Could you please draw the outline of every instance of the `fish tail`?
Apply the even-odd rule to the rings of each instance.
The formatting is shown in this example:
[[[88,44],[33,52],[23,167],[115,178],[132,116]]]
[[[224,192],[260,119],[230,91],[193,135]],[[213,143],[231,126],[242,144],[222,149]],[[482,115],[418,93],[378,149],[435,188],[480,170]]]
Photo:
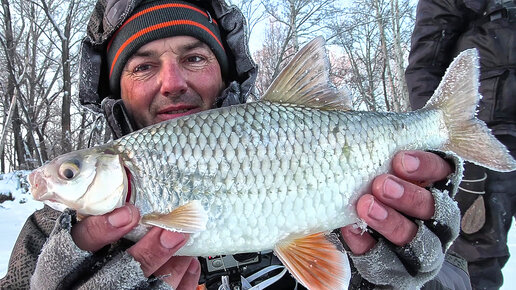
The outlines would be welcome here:
[[[466,160],[493,170],[505,172],[516,170],[516,162],[504,145],[495,138],[485,123],[476,117],[476,109],[481,96],[478,91],[479,85],[478,53],[476,49],[469,49],[464,51],[451,63],[438,87],[424,108],[442,110],[444,118],[444,122],[449,134],[449,141],[443,149],[455,152],[459,156]]]

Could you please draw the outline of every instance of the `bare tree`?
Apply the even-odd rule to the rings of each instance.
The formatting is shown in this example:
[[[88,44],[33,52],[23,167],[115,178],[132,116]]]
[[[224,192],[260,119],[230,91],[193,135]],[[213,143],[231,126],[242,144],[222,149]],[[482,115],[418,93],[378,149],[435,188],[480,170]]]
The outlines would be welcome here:
[[[278,64],[282,62],[284,58],[279,52],[283,50],[283,46],[286,38],[286,29],[277,23],[278,22],[271,21],[267,27],[269,28],[266,30],[262,49],[258,50],[254,55],[255,60],[259,66],[259,70],[257,80],[255,84],[255,87],[259,96],[262,96],[274,79],[277,74]]]
[[[78,23],[85,23],[85,13],[86,9],[81,4],[85,1],[75,0],[60,1],[40,0],[42,9],[48,18],[54,31],[53,35],[55,35],[58,41],[55,45],[60,51],[60,55],[62,75],[62,88],[61,125],[61,139],[63,151],[72,151],[71,139],[72,135],[71,130],[71,111],[72,85],[71,73],[72,65],[72,59],[71,50],[74,43],[74,37],[78,31],[73,27]]]
[[[15,64],[17,56],[16,54],[17,38],[14,33],[13,26],[12,15],[9,2],[6,0],[2,0],[2,7],[3,11],[2,16],[2,22],[3,36],[0,41],[4,55],[4,67],[6,68],[7,78],[7,84],[4,97],[4,103],[9,105],[9,111],[5,112],[4,113],[5,126],[2,131],[2,143],[0,147],[0,155],[3,155],[5,140],[7,132],[7,129],[11,123],[14,139],[14,145],[16,152],[18,164],[25,164],[25,158],[23,142],[21,135],[21,122],[17,107],[17,95],[15,94],[15,90],[23,73],[19,74],[19,70],[16,69]]]
[[[2,172],[6,169],[6,161],[10,168],[34,168],[47,160],[72,149],[74,145],[85,146],[84,140],[73,142],[82,133],[88,131],[87,126],[91,126],[95,117],[90,112],[84,113],[72,100],[75,90],[77,64],[79,44],[86,27],[86,23],[93,0],[84,1],[38,0],[31,1],[17,0],[2,0],[3,11],[0,44],[0,62],[8,69],[0,73],[2,79],[10,79],[9,85],[2,85],[2,104],[0,116],[5,121],[12,96],[16,96],[16,106],[13,110],[11,124],[5,124],[4,152],[14,150],[0,156],[2,163]],[[15,21],[9,20],[9,14]],[[9,39],[3,35],[12,35]]]
[[[278,57],[273,72],[272,79],[276,77],[286,63],[299,49],[301,45],[312,39],[316,36],[325,34],[329,23],[335,16],[339,14],[340,9],[337,2],[333,0],[289,0],[285,1],[269,0],[263,0],[264,6],[271,19],[280,26],[278,27],[270,26],[270,29],[275,31],[282,30],[286,31],[280,35],[284,38],[280,47],[275,53]]]
[[[234,1],[229,1],[231,4],[237,6],[244,16],[246,20],[248,35],[252,35],[253,32],[256,25],[265,19],[267,15],[260,0],[242,0],[238,1],[232,0]]]
[[[408,44],[412,27],[414,4],[407,0],[402,0],[401,4],[398,0],[356,0],[332,26],[334,38],[333,43],[343,48],[350,64],[349,76],[342,76],[348,79],[350,89],[358,102],[369,110],[384,110],[405,111],[408,107],[408,98],[404,76],[405,58],[407,54]]]

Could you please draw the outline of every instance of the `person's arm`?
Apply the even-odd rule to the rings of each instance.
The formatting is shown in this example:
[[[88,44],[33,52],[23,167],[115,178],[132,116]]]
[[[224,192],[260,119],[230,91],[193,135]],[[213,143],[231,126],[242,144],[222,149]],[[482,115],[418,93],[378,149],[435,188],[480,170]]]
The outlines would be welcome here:
[[[74,212],[67,210],[57,219],[53,230],[42,249],[31,279],[31,287],[35,289],[90,289],[94,288],[123,289],[143,288],[150,289],[163,289],[183,287],[194,288],[197,284],[200,273],[199,261],[192,257],[174,257],[175,252],[186,242],[187,237],[182,234],[174,233],[157,228],[152,228],[143,238],[133,245],[126,242],[124,246],[121,238],[135,227],[139,220],[139,212],[134,206],[128,205],[101,216],[92,216],[76,223]]]
[[[44,208],[35,212],[28,218],[20,232],[11,254],[6,275],[0,281],[0,289],[28,289],[30,285],[30,278],[35,269],[36,263],[42,248],[51,232],[54,227],[55,222],[61,213],[46,206]]]
[[[104,286],[110,289],[121,287],[127,289],[142,287],[154,289],[169,288],[165,283],[174,287],[185,286],[191,288],[197,285],[200,269],[197,259],[189,257],[171,257],[186,240],[184,236],[154,228],[137,243],[135,244],[121,238],[138,223],[139,217],[137,209],[131,206],[124,207],[106,215],[88,218],[76,224],[74,212],[68,211],[61,213],[46,206],[41,210],[37,211],[29,217],[19,235],[11,255],[7,275],[0,280],[0,289],[56,289],[79,288],[90,289]]]
[[[458,38],[467,27],[472,11],[466,8],[462,0],[441,1],[437,0],[419,0],[417,8],[415,25],[411,39],[411,48],[409,56],[409,63],[405,73],[406,81],[408,88],[410,101],[412,109],[418,109],[424,106],[437,87],[446,69],[454,57],[455,45]]]
[[[395,155],[392,164],[392,174],[383,174],[373,181],[371,193],[363,196],[357,201],[357,213],[375,233],[363,232],[352,225],[341,229],[342,237],[352,253],[351,258],[360,275],[372,284],[404,289],[417,289],[437,275],[444,261],[445,252],[452,241],[458,236],[460,219],[458,207],[446,190],[442,191],[432,187],[433,183],[449,178],[454,171],[460,173],[460,169],[454,169],[447,161],[435,154],[421,151],[405,151]]]

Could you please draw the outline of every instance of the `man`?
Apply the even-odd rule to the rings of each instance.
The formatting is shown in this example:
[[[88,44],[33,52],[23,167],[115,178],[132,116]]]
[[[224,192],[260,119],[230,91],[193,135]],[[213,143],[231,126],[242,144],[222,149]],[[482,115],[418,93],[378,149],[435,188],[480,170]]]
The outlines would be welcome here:
[[[452,58],[465,49],[474,47],[478,49],[480,57],[480,92],[483,97],[480,102],[478,117],[485,121],[499,140],[507,146],[513,156],[516,156],[516,56],[516,0],[492,0],[472,1],[468,0],[448,1],[420,0],[418,5],[416,23],[412,37],[412,44],[406,76],[413,110],[422,107],[436,88]],[[507,233],[516,214],[516,172],[504,173],[495,172],[472,164],[466,164],[464,178],[456,198],[462,213],[462,231],[452,249],[467,259],[473,287],[477,289],[498,289],[503,283],[502,268],[510,256],[507,246]]]
[[[229,7],[222,1],[191,1],[155,0],[130,2],[99,1],[92,16],[82,50],[80,97],[83,104],[97,110],[102,108],[114,133],[117,138],[134,130],[165,120],[217,107],[243,103],[250,93],[256,76],[256,66],[249,55],[243,16],[236,8]],[[192,289],[197,285],[201,270],[198,259],[190,257],[175,257],[174,253],[188,241],[188,235],[153,228],[140,240],[133,244],[122,238],[139,223],[139,211],[131,204],[101,216],[92,216],[77,222],[73,212],[57,213],[47,208],[37,212],[30,218],[21,233],[11,259],[9,272],[0,285],[7,288],[28,288],[29,281],[35,289],[72,288],[88,289],[93,288],[159,288]],[[343,239],[351,251],[356,268],[352,283],[354,288],[374,287],[373,283],[384,283],[393,287],[415,288],[434,277],[441,267],[445,249],[458,231],[457,225],[458,211],[452,206],[442,206],[452,201],[448,196],[437,198],[427,189],[422,187],[444,179],[454,171],[449,162],[432,153],[415,151],[397,153],[393,163],[394,175],[386,174],[375,179],[371,193],[364,196],[357,202],[357,212],[376,234],[362,233],[349,226],[340,230]],[[426,263],[429,255],[436,263]],[[274,290],[283,286],[273,285]]]

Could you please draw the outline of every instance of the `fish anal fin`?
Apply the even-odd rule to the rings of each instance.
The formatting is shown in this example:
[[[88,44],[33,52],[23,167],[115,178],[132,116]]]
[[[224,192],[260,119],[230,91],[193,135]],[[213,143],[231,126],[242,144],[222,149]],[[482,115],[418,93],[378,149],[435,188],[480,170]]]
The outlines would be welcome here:
[[[317,37],[304,46],[281,72],[266,91],[261,100],[276,103],[282,103],[300,105],[307,107],[325,110],[340,110],[342,111],[351,110],[351,98],[349,94],[339,91],[331,84],[329,76],[329,61],[324,46],[325,42],[322,37]]]
[[[324,233],[318,233],[298,238],[290,239],[280,242],[275,248],[275,253],[292,275],[302,284],[309,289],[347,289],[349,284],[351,274],[348,257],[345,252],[341,251],[334,242],[330,241],[328,236]]]
[[[203,231],[206,229],[207,220],[208,220],[207,214],[200,201],[195,200],[174,209],[171,213],[165,214],[148,214],[142,217],[142,224],[157,226],[168,230],[187,233],[193,233]]]

